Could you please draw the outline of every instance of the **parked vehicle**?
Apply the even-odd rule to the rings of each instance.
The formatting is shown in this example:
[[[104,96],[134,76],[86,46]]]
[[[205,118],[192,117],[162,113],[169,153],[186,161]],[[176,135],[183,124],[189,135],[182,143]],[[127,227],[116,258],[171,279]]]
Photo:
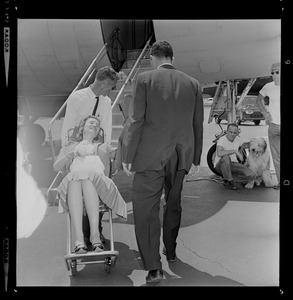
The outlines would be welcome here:
[[[265,120],[265,119],[259,108],[256,103],[256,100],[257,96],[249,95],[244,98],[244,99],[242,103],[238,109],[236,111],[236,122],[238,125],[243,122],[248,121],[253,121],[255,125],[259,125],[261,121],[261,120]],[[218,117],[217,116],[215,120],[218,125],[223,120],[227,120],[227,112],[225,111],[223,112],[219,112]]]

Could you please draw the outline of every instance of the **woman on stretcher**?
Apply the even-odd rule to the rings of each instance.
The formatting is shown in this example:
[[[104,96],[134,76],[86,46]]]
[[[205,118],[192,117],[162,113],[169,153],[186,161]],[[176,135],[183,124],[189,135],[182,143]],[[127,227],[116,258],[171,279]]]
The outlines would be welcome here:
[[[75,248],[75,253],[82,254],[87,252],[87,248],[84,242],[82,227],[83,206],[83,199],[89,219],[91,236],[90,237],[94,252],[100,252],[104,250],[104,246],[101,241],[98,227],[99,223],[99,204],[100,200],[113,211],[112,212],[126,220],[127,216],[126,204],[113,181],[104,174],[105,168],[100,157],[109,155],[108,143],[102,144],[97,141],[100,129],[100,120],[96,117],[90,115],[82,120],[77,137],[77,142],[70,142],[61,149],[57,159],[53,166],[55,171],[65,171],[66,176],[63,179],[58,188],[59,200],[59,212],[62,213],[69,210],[74,229],[76,235]]]

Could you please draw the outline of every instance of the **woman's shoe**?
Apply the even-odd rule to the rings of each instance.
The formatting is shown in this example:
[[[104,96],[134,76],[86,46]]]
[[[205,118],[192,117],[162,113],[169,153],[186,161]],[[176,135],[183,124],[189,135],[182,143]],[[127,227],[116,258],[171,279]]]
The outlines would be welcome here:
[[[87,253],[87,246],[86,248],[85,244],[81,243],[79,244],[75,247],[74,252],[76,254],[83,254]]]
[[[94,243],[92,246],[92,251],[97,252],[103,252],[105,249],[103,244],[101,243]]]

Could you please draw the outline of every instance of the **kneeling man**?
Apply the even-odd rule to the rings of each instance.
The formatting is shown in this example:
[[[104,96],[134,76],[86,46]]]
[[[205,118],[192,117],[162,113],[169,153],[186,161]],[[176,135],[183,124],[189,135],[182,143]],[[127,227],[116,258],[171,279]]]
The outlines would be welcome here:
[[[237,161],[237,156],[241,162],[243,159],[242,150],[249,147],[250,142],[243,142],[239,136],[239,129],[237,125],[232,123],[227,126],[227,134],[221,137],[217,142],[217,148],[216,152],[218,161],[216,164],[215,169],[218,172],[223,176],[224,182],[224,186],[229,189],[233,190],[237,190],[237,188],[234,184],[234,181],[245,183],[249,182],[255,178],[255,173],[249,168],[242,164]]]

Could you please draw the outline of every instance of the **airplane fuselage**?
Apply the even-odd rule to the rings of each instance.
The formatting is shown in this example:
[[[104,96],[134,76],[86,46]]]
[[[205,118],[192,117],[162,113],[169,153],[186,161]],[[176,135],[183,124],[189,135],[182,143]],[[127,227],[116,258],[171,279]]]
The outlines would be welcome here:
[[[204,87],[219,81],[233,79],[245,79],[269,76],[270,64],[280,60],[280,20],[137,20],[28,20],[20,20],[18,22],[18,96],[20,113],[50,117],[54,115],[76,85],[96,55],[103,46],[112,29],[119,28],[124,49],[138,48],[143,48],[143,41],[147,39],[151,32],[154,36],[154,40],[168,40],[174,49],[174,66],[178,69],[197,79]],[[106,54],[98,66],[112,65]]]

